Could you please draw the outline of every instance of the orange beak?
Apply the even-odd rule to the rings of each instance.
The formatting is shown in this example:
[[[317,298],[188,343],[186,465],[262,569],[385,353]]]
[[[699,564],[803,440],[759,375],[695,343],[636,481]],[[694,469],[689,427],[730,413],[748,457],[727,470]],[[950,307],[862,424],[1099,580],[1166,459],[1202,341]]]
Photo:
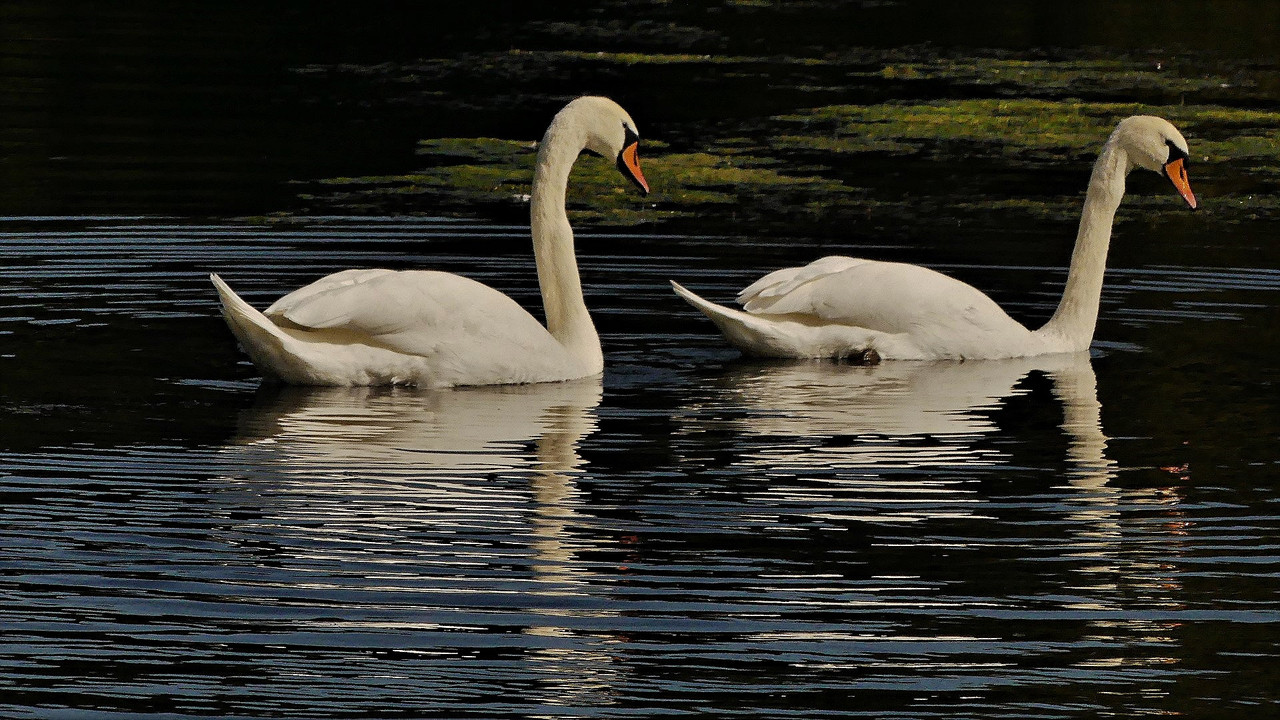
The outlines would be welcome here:
[[[1192,210],[1197,209],[1198,204],[1189,184],[1184,158],[1179,157],[1163,166],[1164,173],[1171,181],[1181,196],[1187,203]]]
[[[631,179],[645,194],[649,194],[649,187],[641,171],[638,160],[638,142],[632,142],[624,148],[618,157],[617,164],[620,171]]]

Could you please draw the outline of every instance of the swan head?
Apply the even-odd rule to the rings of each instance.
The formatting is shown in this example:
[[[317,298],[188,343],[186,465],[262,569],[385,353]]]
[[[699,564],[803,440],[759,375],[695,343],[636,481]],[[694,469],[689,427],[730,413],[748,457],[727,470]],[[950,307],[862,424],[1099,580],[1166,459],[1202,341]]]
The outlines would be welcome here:
[[[1153,116],[1133,116],[1121,121],[1112,135],[1111,141],[1119,144],[1127,153],[1131,166],[1137,166],[1162,174],[1170,180],[1181,196],[1193,210],[1199,206],[1190,187],[1187,172],[1189,152],[1187,143],[1177,128],[1165,119]]]
[[[606,158],[615,158],[619,171],[638,186],[645,195],[649,192],[649,187],[640,168],[637,154],[639,135],[636,124],[623,108],[611,99],[595,96],[584,96],[573,100],[558,113],[553,125],[561,121],[574,123],[585,133],[583,149]]]

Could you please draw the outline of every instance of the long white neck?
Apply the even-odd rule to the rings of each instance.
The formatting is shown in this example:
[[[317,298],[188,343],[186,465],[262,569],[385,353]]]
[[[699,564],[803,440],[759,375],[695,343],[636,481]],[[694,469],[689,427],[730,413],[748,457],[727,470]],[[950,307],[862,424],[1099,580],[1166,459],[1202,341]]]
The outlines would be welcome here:
[[[603,370],[603,358],[598,335],[585,306],[576,259],[573,234],[565,210],[565,198],[570,170],[586,143],[585,133],[569,118],[558,116],[545,133],[538,152],[531,194],[531,224],[535,257],[548,331],[590,374]]]
[[[1093,336],[1097,320],[1114,216],[1125,192],[1125,179],[1130,167],[1126,152],[1113,140],[1106,144],[1094,167],[1089,183],[1063,296],[1054,315],[1037,333],[1053,343],[1060,351],[1079,351],[1088,349]]]

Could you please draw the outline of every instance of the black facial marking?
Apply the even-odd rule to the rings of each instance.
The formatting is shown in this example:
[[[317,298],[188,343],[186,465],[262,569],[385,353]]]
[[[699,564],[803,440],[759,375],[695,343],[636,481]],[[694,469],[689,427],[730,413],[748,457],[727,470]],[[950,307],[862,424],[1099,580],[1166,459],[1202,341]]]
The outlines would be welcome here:
[[[631,171],[624,158],[625,149],[623,153],[619,153],[616,164],[618,170],[625,177],[629,179],[639,188],[644,192],[648,194],[648,190]]]
[[[1188,154],[1179,148],[1177,146],[1172,140],[1166,140],[1166,143],[1169,149],[1169,155],[1166,164],[1173,162],[1179,159],[1184,160],[1184,165],[1189,163],[1189,158]]]
[[[635,176],[627,165],[625,158],[627,149],[631,148],[637,144],[639,140],[638,136],[630,127],[623,123],[624,133],[624,141],[623,148],[617,156],[616,165],[619,171],[626,177],[632,180],[633,183],[644,192],[648,194],[648,190],[639,179]]]

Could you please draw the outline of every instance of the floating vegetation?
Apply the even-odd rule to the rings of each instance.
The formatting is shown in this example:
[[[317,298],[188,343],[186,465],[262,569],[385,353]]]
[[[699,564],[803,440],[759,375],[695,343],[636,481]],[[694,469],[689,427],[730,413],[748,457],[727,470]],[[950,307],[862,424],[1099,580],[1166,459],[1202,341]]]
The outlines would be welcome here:
[[[538,37],[560,36],[601,50],[510,49],[389,66],[353,66],[340,71],[397,87],[430,107],[460,86],[519,88],[519,95],[490,95],[483,103],[494,112],[516,113],[533,101],[547,107],[563,99],[551,88],[645,78],[677,83],[680,100],[698,103],[677,122],[638,117],[647,133],[640,153],[653,193],[643,198],[619,179],[611,161],[583,158],[571,176],[567,205],[576,222],[607,225],[681,223],[723,228],[728,222],[748,233],[783,228],[794,233],[837,234],[860,222],[880,232],[916,222],[958,223],[1002,215],[1073,223],[1093,159],[1118,120],[1131,114],[1158,114],[1178,124],[1191,143],[1194,180],[1207,205],[1273,217],[1280,184],[1280,113],[1258,109],[1269,90],[1257,73],[1187,57],[1116,56],[1088,50],[1023,53],[943,51],[933,47],[854,48],[764,57],[715,51],[728,41],[718,32],[661,23],[646,26],[543,23]],[[507,219],[526,214],[536,143],[507,139],[455,138],[424,139],[418,147],[420,166],[405,174],[330,179],[305,184],[303,199],[328,211],[485,215]],[[736,104],[726,107],[698,97],[697,87],[722,89],[727,83],[756,88],[760,97],[734,95]],[[454,98],[445,111],[475,112],[481,101]],[[1140,192],[1122,208],[1122,216],[1146,203]]]
[[[622,181],[612,162],[587,156],[581,158],[572,171],[566,205],[578,220],[609,225],[629,225],[666,220],[707,212],[731,214],[736,207],[749,206],[783,212],[788,203],[806,204],[812,197],[850,193],[839,181],[806,175],[790,175],[779,172],[774,161],[752,157],[706,153],[665,153],[641,159],[653,192],[643,197]],[[536,144],[494,139],[454,139],[422,141],[419,154],[448,162],[401,175],[326,179],[317,184],[328,192],[305,193],[302,198],[354,209],[377,206],[382,198],[416,196],[434,212],[493,212],[501,215],[528,205]]]
[[[1251,88],[1251,84],[1242,88],[1240,82],[1224,75],[1206,74],[1187,74],[1159,63],[1141,62],[1128,58],[1096,58],[1065,61],[1035,60],[983,57],[954,59],[943,58],[913,62],[887,62],[880,71],[865,72],[863,76],[907,83],[929,81],[942,81],[954,86],[985,90],[997,95],[1021,98],[1057,98],[1070,97],[1094,99],[1113,98],[1140,99],[1145,102],[1180,101],[1192,95],[1202,102],[1202,96],[1237,94]]]
[[[1259,182],[1274,181],[1280,164],[1280,113],[1201,106],[1166,106],[1069,101],[980,99],[904,104],[822,106],[771,118],[763,138],[754,144],[746,137],[725,137],[701,152],[672,152],[660,142],[646,142],[642,161],[654,192],[645,198],[620,181],[612,162],[585,157],[574,167],[567,203],[578,221],[609,225],[630,225],[696,218],[730,218],[805,227],[837,218],[892,214],[920,208],[920,201],[902,202],[874,191],[875,176],[854,181],[848,169],[877,156],[920,158],[919,172],[939,172],[951,161],[980,162],[1017,171],[1056,165],[1086,169],[1118,119],[1134,114],[1159,114],[1177,123],[1191,140],[1197,179],[1246,172],[1252,177],[1245,190],[1262,191]],[[430,164],[409,174],[323,180],[305,198],[355,211],[368,209],[509,216],[527,211],[536,143],[484,138],[452,138],[421,141],[418,152]],[[1009,197],[1002,203],[955,202],[939,211],[961,215],[1001,208],[1035,217],[1067,218],[1077,212],[1081,183],[1067,194],[1029,198]]]
[[[1205,106],[1149,106],[1132,103],[1091,103],[1071,100],[1063,101],[978,99],[911,104],[893,103],[866,106],[852,105],[826,106],[777,117],[783,132],[769,140],[774,147],[856,153],[860,152],[917,153],[928,150],[940,155],[1000,155],[1017,160],[1033,162],[1062,159],[1063,155],[1095,154],[1118,120],[1134,114],[1156,114],[1171,120],[1193,139],[1193,150],[1197,156],[1218,162],[1260,158],[1274,165],[1280,161],[1280,145],[1275,138],[1280,126],[1280,113]],[[1214,129],[1229,126],[1236,132],[1229,138],[1208,139],[1199,137],[1201,128],[1212,138]]]

